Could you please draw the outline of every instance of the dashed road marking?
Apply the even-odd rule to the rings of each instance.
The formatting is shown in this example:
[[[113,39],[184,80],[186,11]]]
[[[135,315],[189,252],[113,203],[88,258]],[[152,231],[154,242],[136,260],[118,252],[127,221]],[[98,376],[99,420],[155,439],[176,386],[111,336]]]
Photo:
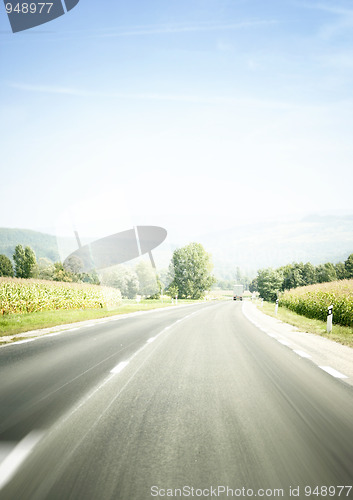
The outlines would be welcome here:
[[[280,343],[285,346],[290,346],[290,342],[289,342],[286,340],[281,339],[277,339],[279,343]]]
[[[125,362],[121,362],[113,368],[110,372],[111,373],[116,374],[121,372],[129,363],[129,361],[123,361]]]
[[[39,441],[43,434],[38,431],[32,431],[21,441],[17,444],[1,463],[0,466],[0,490],[11,480],[20,466],[25,460]]]
[[[319,366],[319,368],[320,368],[331,375],[336,378],[345,379],[343,378],[348,378],[347,376],[329,366]]]
[[[297,350],[293,349],[293,353],[294,352],[299,355],[299,356],[304,358],[308,358],[308,359],[312,357],[312,356],[301,350]]]

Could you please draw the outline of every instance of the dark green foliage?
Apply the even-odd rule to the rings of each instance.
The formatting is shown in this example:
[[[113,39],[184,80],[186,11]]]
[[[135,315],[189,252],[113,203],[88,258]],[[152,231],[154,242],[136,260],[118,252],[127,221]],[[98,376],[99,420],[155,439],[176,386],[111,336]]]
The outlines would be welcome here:
[[[319,283],[324,283],[346,279],[353,278],[353,255],[352,253],[344,263],[340,262],[336,264],[327,263],[314,266],[309,262],[305,264],[301,263],[293,263],[281,267],[276,270],[270,269],[258,271],[258,277],[252,281],[249,287],[250,292],[259,291],[261,296],[267,300],[274,300],[278,294],[278,280],[282,274],[282,280],[279,290],[284,291]],[[274,271],[278,273],[276,277]]]
[[[337,276],[336,272],[335,267],[332,263],[326,263],[316,267],[316,269],[317,283],[321,283],[334,281],[337,280]]]
[[[308,263],[304,264],[303,277],[305,283],[303,284],[307,285],[314,284],[316,283],[316,269],[314,265],[313,266],[310,262],[306,262]]]
[[[15,251],[13,257],[15,265],[15,271],[16,277],[21,278],[29,278],[33,277],[36,267],[36,257],[34,252],[28,245],[24,248],[20,244],[15,247]]]
[[[339,280],[341,280],[346,279],[347,275],[347,274],[344,262],[340,262],[336,264],[335,265],[335,269],[338,281]]]
[[[24,254],[25,252],[24,268],[25,278],[29,278],[33,277],[33,275],[36,265],[36,257],[34,252],[31,247],[27,246],[25,248]]]
[[[258,272],[257,283],[258,291],[261,297],[268,301],[275,301],[278,297],[278,296],[283,284],[283,275],[282,271],[273,269],[272,268],[263,269]]]
[[[199,299],[204,296],[205,291],[209,290],[216,281],[213,275],[211,274],[212,268],[211,256],[205,250],[201,244],[197,243],[191,243],[188,245],[174,251],[170,267],[170,275],[172,279],[168,289],[170,295],[171,291],[175,294],[176,289],[179,298]]]
[[[0,276],[7,277],[12,277],[14,276],[14,272],[11,260],[6,256],[4,255],[0,255]]]
[[[350,254],[344,264],[346,272],[346,278],[349,279],[353,278],[353,254]]]
[[[249,285],[249,290],[251,293],[258,292],[258,278],[254,278],[256,279],[253,279]]]

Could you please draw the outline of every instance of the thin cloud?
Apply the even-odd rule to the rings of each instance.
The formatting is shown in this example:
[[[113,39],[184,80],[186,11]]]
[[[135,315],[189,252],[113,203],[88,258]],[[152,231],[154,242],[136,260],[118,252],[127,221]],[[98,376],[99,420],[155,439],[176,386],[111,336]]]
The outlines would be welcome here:
[[[342,7],[329,5],[327,4],[320,3],[310,4],[303,2],[305,3],[298,3],[299,6],[309,9],[314,10],[319,10],[328,12],[339,15],[344,15],[353,16],[353,10]]]
[[[12,88],[24,91],[33,92],[43,93],[58,94],[66,95],[85,96],[92,96],[92,92],[88,92],[84,90],[77,89],[66,87],[62,87],[46,85],[38,85],[18,83],[12,83],[8,85]]]
[[[64,95],[80,97],[89,97],[131,100],[164,101],[175,102],[181,102],[195,104],[226,105],[241,107],[247,107],[252,106],[257,108],[288,109],[295,107],[292,103],[288,102],[260,100],[248,98],[235,98],[231,96],[207,96],[188,94],[148,93],[119,93],[107,91],[93,91],[85,89],[36,84],[14,83],[10,83],[9,87],[22,91],[28,92],[45,93],[60,95]]]
[[[254,21],[249,21],[233,23],[219,24],[203,24],[189,25],[185,24],[181,25],[168,25],[134,28],[130,30],[114,31],[116,32],[102,34],[97,36],[104,37],[120,37],[153,35],[164,34],[186,33],[191,32],[205,32],[218,31],[233,30],[271,25],[278,23],[274,20],[256,20]]]

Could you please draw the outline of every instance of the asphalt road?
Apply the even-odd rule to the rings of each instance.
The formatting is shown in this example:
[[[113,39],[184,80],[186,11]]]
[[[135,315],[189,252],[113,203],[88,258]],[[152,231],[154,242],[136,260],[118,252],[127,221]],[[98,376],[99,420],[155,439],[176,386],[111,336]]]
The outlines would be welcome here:
[[[0,466],[0,498],[8,500],[118,499],[127,500],[183,496],[227,498],[226,494],[246,498],[253,496],[292,498],[299,491],[299,498],[347,498],[348,486],[353,486],[353,387],[319,369],[309,360],[301,358],[250,323],[242,314],[241,303],[229,301],[166,310],[106,323],[23,344],[0,348],[0,452],[6,457]]]

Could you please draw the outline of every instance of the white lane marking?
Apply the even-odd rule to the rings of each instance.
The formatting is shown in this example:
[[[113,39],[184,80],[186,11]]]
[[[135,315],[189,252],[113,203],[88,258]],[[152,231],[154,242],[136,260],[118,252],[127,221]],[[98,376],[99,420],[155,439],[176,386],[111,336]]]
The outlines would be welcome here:
[[[146,344],[142,345],[141,348],[136,351],[127,361],[121,362],[114,368],[110,371],[110,373],[115,374],[120,373],[128,364],[131,360],[137,356],[140,352],[146,348],[146,346],[154,341],[160,336],[174,326],[190,317],[199,312],[200,311],[196,311],[176,321],[170,325],[166,327],[154,337],[151,338],[147,340]]]
[[[82,327],[74,327],[76,328],[72,328],[65,330],[65,332],[69,332],[78,330]]]
[[[267,332],[267,335],[273,338],[277,339],[277,336],[276,335],[269,332]]]
[[[299,356],[304,358],[308,358],[308,359],[312,357],[312,356],[303,351],[299,350],[297,350],[293,349],[293,353],[294,352],[299,355]]]
[[[64,423],[76,412],[83,406],[101,389],[106,385],[115,377],[115,373],[108,376],[96,387],[79,401],[76,406],[71,409],[54,428],[56,428]],[[192,313],[166,327],[158,334],[154,338],[156,339],[172,327],[178,323],[187,319],[194,315],[198,314],[202,312],[202,310],[198,310]],[[146,361],[145,359],[140,365],[135,372],[124,385],[117,395],[118,397],[120,394],[132,379],[134,375],[138,372]],[[127,364],[136,356],[143,350],[148,346],[146,342],[139,350],[134,353],[128,361],[122,362]],[[110,406],[108,404],[107,410]],[[117,367],[120,365],[118,363]]]
[[[121,362],[113,368],[110,372],[111,373],[116,374],[121,372],[129,363],[129,361],[123,361],[125,362]]]
[[[0,489],[2,489],[13,477],[20,466],[25,460],[42,437],[43,433],[36,431],[31,431],[23,440],[18,443],[15,447],[7,456],[0,465]]]
[[[331,375],[336,378],[345,379],[343,378],[348,378],[347,376],[329,366],[319,366],[319,368],[320,368]]]
[[[290,346],[290,342],[286,341],[288,340],[277,339],[279,343],[280,343],[285,346]]]

